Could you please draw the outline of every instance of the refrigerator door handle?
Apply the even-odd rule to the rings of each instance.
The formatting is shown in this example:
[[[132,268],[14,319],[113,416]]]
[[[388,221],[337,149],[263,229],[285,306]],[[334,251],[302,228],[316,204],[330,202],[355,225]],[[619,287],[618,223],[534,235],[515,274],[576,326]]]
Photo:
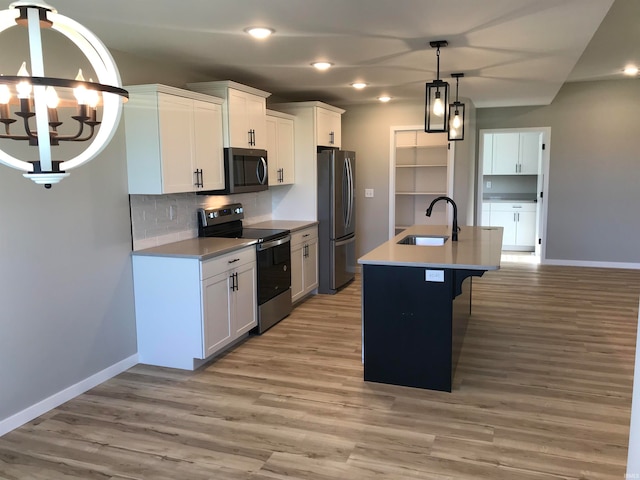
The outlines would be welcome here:
[[[353,174],[351,162],[351,159],[347,157],[346,160],[348,175],[348,183],[349,195],[348,208],[347,227],[351,225],[353,218],[354,196],[354,189]]]
[[[350,199],[350,195],[349,191],[350,187],[350,181],[348,165],[348,161],[346,158],[343,165],[342,177],[343,175],[342,184],[342,204],[343,222],[345,230],[348,226],[349,219]]]

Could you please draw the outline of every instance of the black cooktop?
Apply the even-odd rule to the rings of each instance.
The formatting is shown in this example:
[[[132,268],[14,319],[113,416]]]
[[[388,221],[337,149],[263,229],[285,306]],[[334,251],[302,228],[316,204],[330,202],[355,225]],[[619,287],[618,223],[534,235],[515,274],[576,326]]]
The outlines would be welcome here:
[[[240,234],[239,238],[243,238],[256,239],[261,242],[272,240],[284,237],[290,233],[290,230],[278,229],[248,228],[243,227]]]

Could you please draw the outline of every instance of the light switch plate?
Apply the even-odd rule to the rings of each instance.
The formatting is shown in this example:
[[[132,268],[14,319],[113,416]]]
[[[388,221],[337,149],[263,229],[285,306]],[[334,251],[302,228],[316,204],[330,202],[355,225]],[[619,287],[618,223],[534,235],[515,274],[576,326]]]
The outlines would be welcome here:
[[[425,270],[425,281],[430,282],[444,282],[444,270]]]
[[[365,189],[365,197],[368,198],[373,198],[374,196],[374,189],[370,189],[369,188]]]

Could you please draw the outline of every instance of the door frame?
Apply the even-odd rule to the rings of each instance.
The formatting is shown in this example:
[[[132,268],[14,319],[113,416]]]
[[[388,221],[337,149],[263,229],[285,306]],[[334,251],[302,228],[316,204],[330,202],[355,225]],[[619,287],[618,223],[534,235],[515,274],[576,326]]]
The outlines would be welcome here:
[[[548,214],[548,203],[551,137],[551,127],[529,127],[521,128],[479,129],[478,163],[476,177],[476,224],[479,224],[482,213],[483,191],[484,184],[483,179],[483,172],[484,134],[505,133],[538,132],[542,133],[542,142],[545,147],[542,151],[537,184],[537,191],[536,195],[537,201],[536,243],[535,248],[535,253],[540,259],[540,263],[546,263],[547,222]]]

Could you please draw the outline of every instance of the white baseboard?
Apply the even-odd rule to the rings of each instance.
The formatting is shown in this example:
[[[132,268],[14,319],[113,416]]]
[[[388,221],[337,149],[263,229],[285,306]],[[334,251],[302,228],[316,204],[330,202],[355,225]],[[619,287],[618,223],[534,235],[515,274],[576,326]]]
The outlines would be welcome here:
[[[545,265],[569,266],[586,267],[606,268],[623,269],[640,269],[640,263],[611,262],[585,261],[549,259],[544,259],[540,262]]]
[[[0,421],[0,437],[64,403],[134,366],[138,363],[138,355],[137,353],[73,385],[29,407],[7,418]]]

